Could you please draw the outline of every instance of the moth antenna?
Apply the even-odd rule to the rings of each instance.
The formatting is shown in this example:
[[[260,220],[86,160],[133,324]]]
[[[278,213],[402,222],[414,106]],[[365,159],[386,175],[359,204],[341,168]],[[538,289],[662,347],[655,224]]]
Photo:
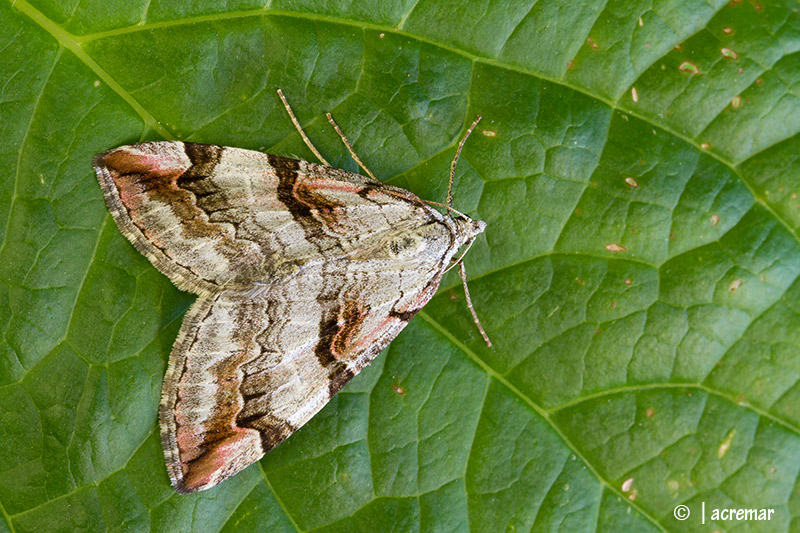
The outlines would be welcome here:
[[[488,347],[492,348],[492,343],[481,324],[476,312],[472,304],[470,294],[468,288],[465,269],[463,261],[459,263],[459,274],[462,280],[466,299],[467,306],[472,315],[473,320],[486,343]]]
[[[460,157],[463,146],[475,127],[482,118],[482,115],[478,115],[474,121],[460,141],[454,158],[451,164],[448,189],[448,193],[446,203],[447,210],[451,210],[452,202],[452,191],[456,165]]]
[[[319,160],[326,166],[331,166],[328,162],[314,146],[303,130],[287,100],[280,89],[278,87],[277,92],[284,106],[294,125],[300,134],[304,142]]]
[[[356,162],[368,175],[368,176],[377,181],[378,181],[374,174],[370,171],[357,155],[354,151],[351,145],[343,132],[334,120],[330,112],[326,114],[328,120],[339,136],[345,145],[352,157]]]
[[[467,216],[459,211],[455,209],[444,204],[432,201],[424,200],[422,200],[426,203],[448,209],[449,212],[452,212],[459,216],[466,218],[467,218]]]

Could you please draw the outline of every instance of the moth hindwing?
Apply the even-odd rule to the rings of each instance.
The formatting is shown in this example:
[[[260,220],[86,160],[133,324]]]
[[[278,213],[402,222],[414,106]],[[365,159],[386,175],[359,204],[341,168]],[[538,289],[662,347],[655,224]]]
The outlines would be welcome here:
[[[439,212],[408,191],[367,177],[327,166],[237,148],[170,141],[126,145],[95,156],[94,165],[108,208],[124,236],[179,288],[199,295],[186,315],[171,354],[163,386],[159,417],[168,472],[174,488],[181,494],[209,488],[256,461],[308,421],[403,329],[410,319],[430,300],[457,251],[485,229],[483,222]]]

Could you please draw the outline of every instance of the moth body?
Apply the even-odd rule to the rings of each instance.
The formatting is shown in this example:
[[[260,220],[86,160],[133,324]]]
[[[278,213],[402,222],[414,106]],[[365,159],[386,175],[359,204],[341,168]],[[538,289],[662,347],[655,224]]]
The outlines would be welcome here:
[[[169,359],[159,414],[168,473],[178,493],[208,489],[254,462],[302,426],[391,341],[434,294],[457,252],[485,229],[485,223],[437,211],[410,192],[361,175],[313,163],[229,147],[169,141],[125,145],[96,156],[94,165],[108,208],[123,234],[180,288],[199,296],[187,313]]]

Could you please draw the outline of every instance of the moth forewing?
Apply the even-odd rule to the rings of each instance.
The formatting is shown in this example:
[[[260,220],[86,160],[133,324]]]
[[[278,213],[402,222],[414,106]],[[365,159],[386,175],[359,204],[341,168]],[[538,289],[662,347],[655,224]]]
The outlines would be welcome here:
[[[159,413],[167,469],[173,486],[181,493],[207,489],[252,464],[302,426],[401,331],[412,317],[432,298],[445,272],[459,250],[484,229],[485,223],[454,213],[449,200],[443,215],[410,192],[367,177],[322,165],[237,148],[171,141],[126,145],[97,156],[93,163],[109,210],[123,234],[180,288],[200,295],[184,319],[169,360]]]

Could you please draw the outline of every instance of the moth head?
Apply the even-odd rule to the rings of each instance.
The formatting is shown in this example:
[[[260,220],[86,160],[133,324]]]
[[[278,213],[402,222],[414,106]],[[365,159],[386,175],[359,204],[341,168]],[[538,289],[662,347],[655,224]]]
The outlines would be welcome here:
[[[460,215],[451,219],[452,220],[454,229],[452,230],[459,248],[465,244],[472,243],[477,236],[483,232],[486,226],[485,222],[481,220],[474,220],[464,215]]]
[[[471,240],[484,231],[486,227],[486,223],[481,220],[473,220],[467,217],[460,217],[455,219],[457,224],[460,224],[465,234],[469,235]]]
[[[474,220],[463,214],[456,212],[457,216],[448,216],[445,220],[451,234],[452,244],[449,252],[449,256],[451,263],[445,272],[458,265],[463,263],[463,258],[469,250],[474,242],[477,236],[484,231],[486,227],[486,222],[479,220]],[[454,257],[458,251],[464,249],[456,259]]]

